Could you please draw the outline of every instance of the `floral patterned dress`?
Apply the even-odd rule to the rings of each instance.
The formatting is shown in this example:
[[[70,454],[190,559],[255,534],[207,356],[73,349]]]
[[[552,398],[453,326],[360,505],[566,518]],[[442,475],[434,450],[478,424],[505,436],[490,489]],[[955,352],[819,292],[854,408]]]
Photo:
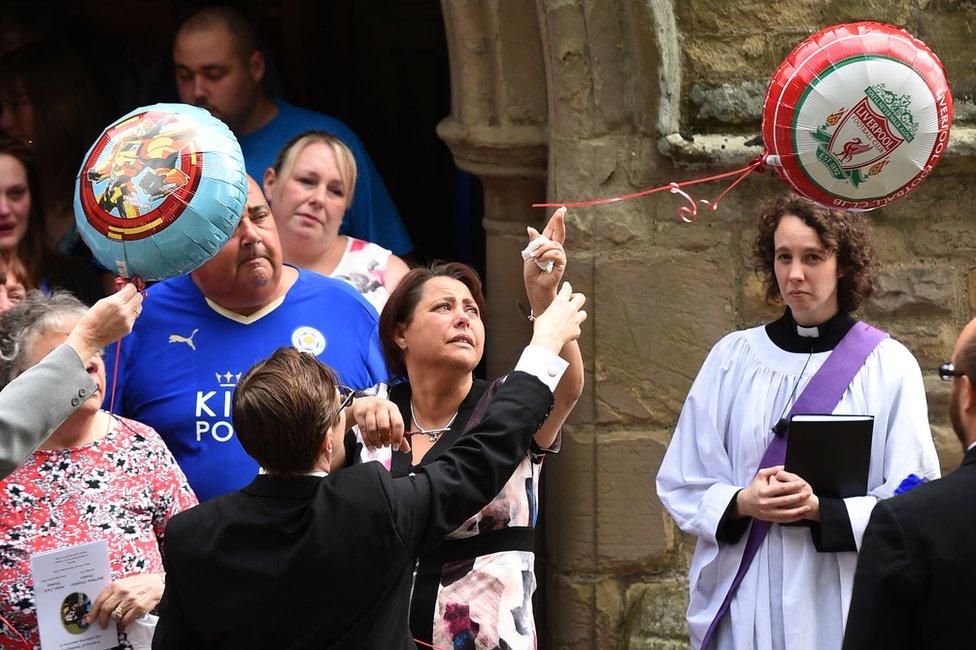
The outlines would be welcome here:
[[[114,417],[108,435],[86,445],[63,450],[38,450],[0,484],[0,613],[35,649],[40,648],[30,567],[30,554],[102,539],[107,540],[113,580],[140,573],[163,573],[161,550],[165,525],[171,516],[198,503],[176,461],[154,430],[135,421]],[[0,648],[24,650],[24,643],[0,620]],[[124,631],[120,631],[120,646],[129,647]]]
[[[381,313],[389,295],[385,282],[387,263],[392,252],[373,243],[347,236],[347,245],[344,253],[330,277],[341,279],[353,286],[376,309],[377,314]]]
[[[415,639],[444,650],[485,650],[496,649],[533,650],[537,645],[532,599],[535,587],[533,535],[538,513],[538,487],[541,467],[546,455],[558,452],[558,440],[553,449],[540,449],[535,442],[500,493],[488,504],[447,537],[437,549],[419,560],[411,601],[410,626]],[[461,433],[479,421],[494,388],[488,381],[476,380],[460,407],[451,430],[442,435],[424,457],[419,466],[434,460],[457,440]],[[367,452],[358,436],[353,446],[347,446],[347,458],[380,461],[396,476],[406,476],[416,469],[410,454],[383,448]],[[410,384],[404,383],[391,387],[389,398],[398,405],[406,427],[410,429]]]

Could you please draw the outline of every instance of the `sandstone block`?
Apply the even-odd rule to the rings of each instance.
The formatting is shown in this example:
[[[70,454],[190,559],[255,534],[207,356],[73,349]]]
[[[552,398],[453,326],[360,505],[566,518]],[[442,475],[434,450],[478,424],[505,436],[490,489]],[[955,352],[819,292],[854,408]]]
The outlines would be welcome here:
[[[550,565],[558,571],[569,573],[591,572],[595,570],[595,547],[596,543],[595,520],[596,516],[595,493],[594,433],[590,431],[564,431],[561,454],[544,464],[544,478],[546,484],[544,505],[547,549]]]
[[[908,323],[896,320],[887,324],[886,329],[893,337],[903,343],[916,357],[922,370],[923,376],[927,374],[934,374],[934,370],[949,358],[958,332],[957,327],[951,322],[934,320],[920,324]]]
[[[769,322],[778,318],[783,314],[784,305],[770,305],[765,302],[765,287],[763,281],[752,272],[748,272],[740,287],[740,303],[739,308],[740,321],[745,328]]]
[[[631,650],[646,650],[670,648],[689,648],[685,615],[688,601],[687,586],[683,580],[676,578],[669,578],[653,583],[639,583],[632,586],[626,594],[626,617],[624,621],[621,642],[621,647]]]
[[[956,96],[971,97],[976,89],[976,71],[973,66],[972,41],[976,19],[976,9],[971,2],[959,0],[926,3],[925,10],[918,12],[918,30],[916,35],[938,54],[946,69],[947,77],[951,80],[953,92]]]
[[[609,579],[597,582],[594,587],[594,594],[595,630],[593,647],[601,647],[614,648],[619,646],[621,622],[624,616],[624,603],[623,588],[617,580]]]
[[[594,302],[600,325],[596,331],[597,415],[601,422],[644,420],[644,425],[671,428],[689,387],[711,345],[733,328],[734,322],[730,302],[735,271],[729,256],[716,260],[710,256],[674,254],[646,260],[598,260],[595,273]]]
[[[593,626],[592,614],[594,599],[594,586],[591,581],[579,579],[563,574],[557,574],[552,584],[553,604],[550,608],[550,638],[552,647],[562,650],[589,650],[595,647],[592,636]]]
[[[957,468],[961,463],[964,453],[964,448],[950,425],[933,425],[932,430],[933,438],[939,458],[942,476]]]
[[[951,384],[943,381],[933,372],[926,373],[923,369],[923,380],[927,397],[929,412],[929,420],[935,422],[943,422],[947,421],[948,415],[948,407]]]
[[[661,563],[672,541],[669,537],[670,529],[665,523],[665,510],[656,495],[654,480],[667,446],[660,440],[668,438],[669,432],[660,432],[656,435],[646,432],[625,431],[598,435],[596,439],[596,542],[598,570],[614,572],[648,571]]]
[[[866,311],[870,314],[885,317],[926,316],[943,316],[951,314],[957,300],[957,281],[953,269],[932,265],[918,265],[884,270],[878,274],[878,291],[868,303]]]
[[[954,257],[958,256],[965,260],[971,260],[973,254],[976,250],[976,224],[968,219],[964,220],[955,218],[933,223],[929,223],[914,229],[911,235],[911,249],[919,255],[943,259],[947,256]]]
[[[970,269],[967,276],[967,291],[969,307],[971,311],[976,311],[976,269]]]

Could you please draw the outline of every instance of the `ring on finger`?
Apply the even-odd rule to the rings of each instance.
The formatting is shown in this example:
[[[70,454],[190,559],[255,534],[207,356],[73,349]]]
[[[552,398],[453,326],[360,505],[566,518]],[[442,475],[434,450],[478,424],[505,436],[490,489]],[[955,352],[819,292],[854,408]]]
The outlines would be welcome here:
[[[111,616],[117,620],[121,620],[125,615],[129,608],[122,604],[119,604],[112,612]]]

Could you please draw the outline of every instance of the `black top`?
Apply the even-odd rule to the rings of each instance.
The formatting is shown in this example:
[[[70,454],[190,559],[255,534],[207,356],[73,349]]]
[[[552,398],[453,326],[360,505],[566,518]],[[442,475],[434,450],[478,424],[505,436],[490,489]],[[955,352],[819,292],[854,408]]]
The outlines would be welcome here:
[[[491,382],[481,379],[474,379],[471,388],[459,407],[457,414],[448,431],[442,433],[416,466],[412,465],[412,453],[393,450],[391,466],[391,472],[395,477],[408,475],[418,467],[422,467],[433,461],[443,452],[453,445],[467,426],[475,407],[491,384]],[[389,396],[399,409],[404,421],[405,430],[409,431],[413,428],[412,415],[410,407],[412,392],[409,382],[403,382],[391,387]]]

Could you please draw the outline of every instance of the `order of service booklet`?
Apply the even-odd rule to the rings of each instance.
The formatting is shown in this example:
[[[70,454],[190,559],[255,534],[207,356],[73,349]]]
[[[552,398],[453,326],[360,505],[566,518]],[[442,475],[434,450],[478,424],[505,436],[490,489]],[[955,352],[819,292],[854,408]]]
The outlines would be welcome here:
[[[116,647],[119,643],[117,626],[113,620],[104,631],[96,621],[87,626],[82,619],[90,612],[97,595],[112,581],[106,540],[99,540],[83,544],[32,554],[30,558],[41,647],[45,650],[105,650]]]
[[[790,420],[785,465],[786,471],[796,474],[808,482],[814,493],[821,497],[842,498],[866,495],[874,419],[871,415],[796,415]]]

